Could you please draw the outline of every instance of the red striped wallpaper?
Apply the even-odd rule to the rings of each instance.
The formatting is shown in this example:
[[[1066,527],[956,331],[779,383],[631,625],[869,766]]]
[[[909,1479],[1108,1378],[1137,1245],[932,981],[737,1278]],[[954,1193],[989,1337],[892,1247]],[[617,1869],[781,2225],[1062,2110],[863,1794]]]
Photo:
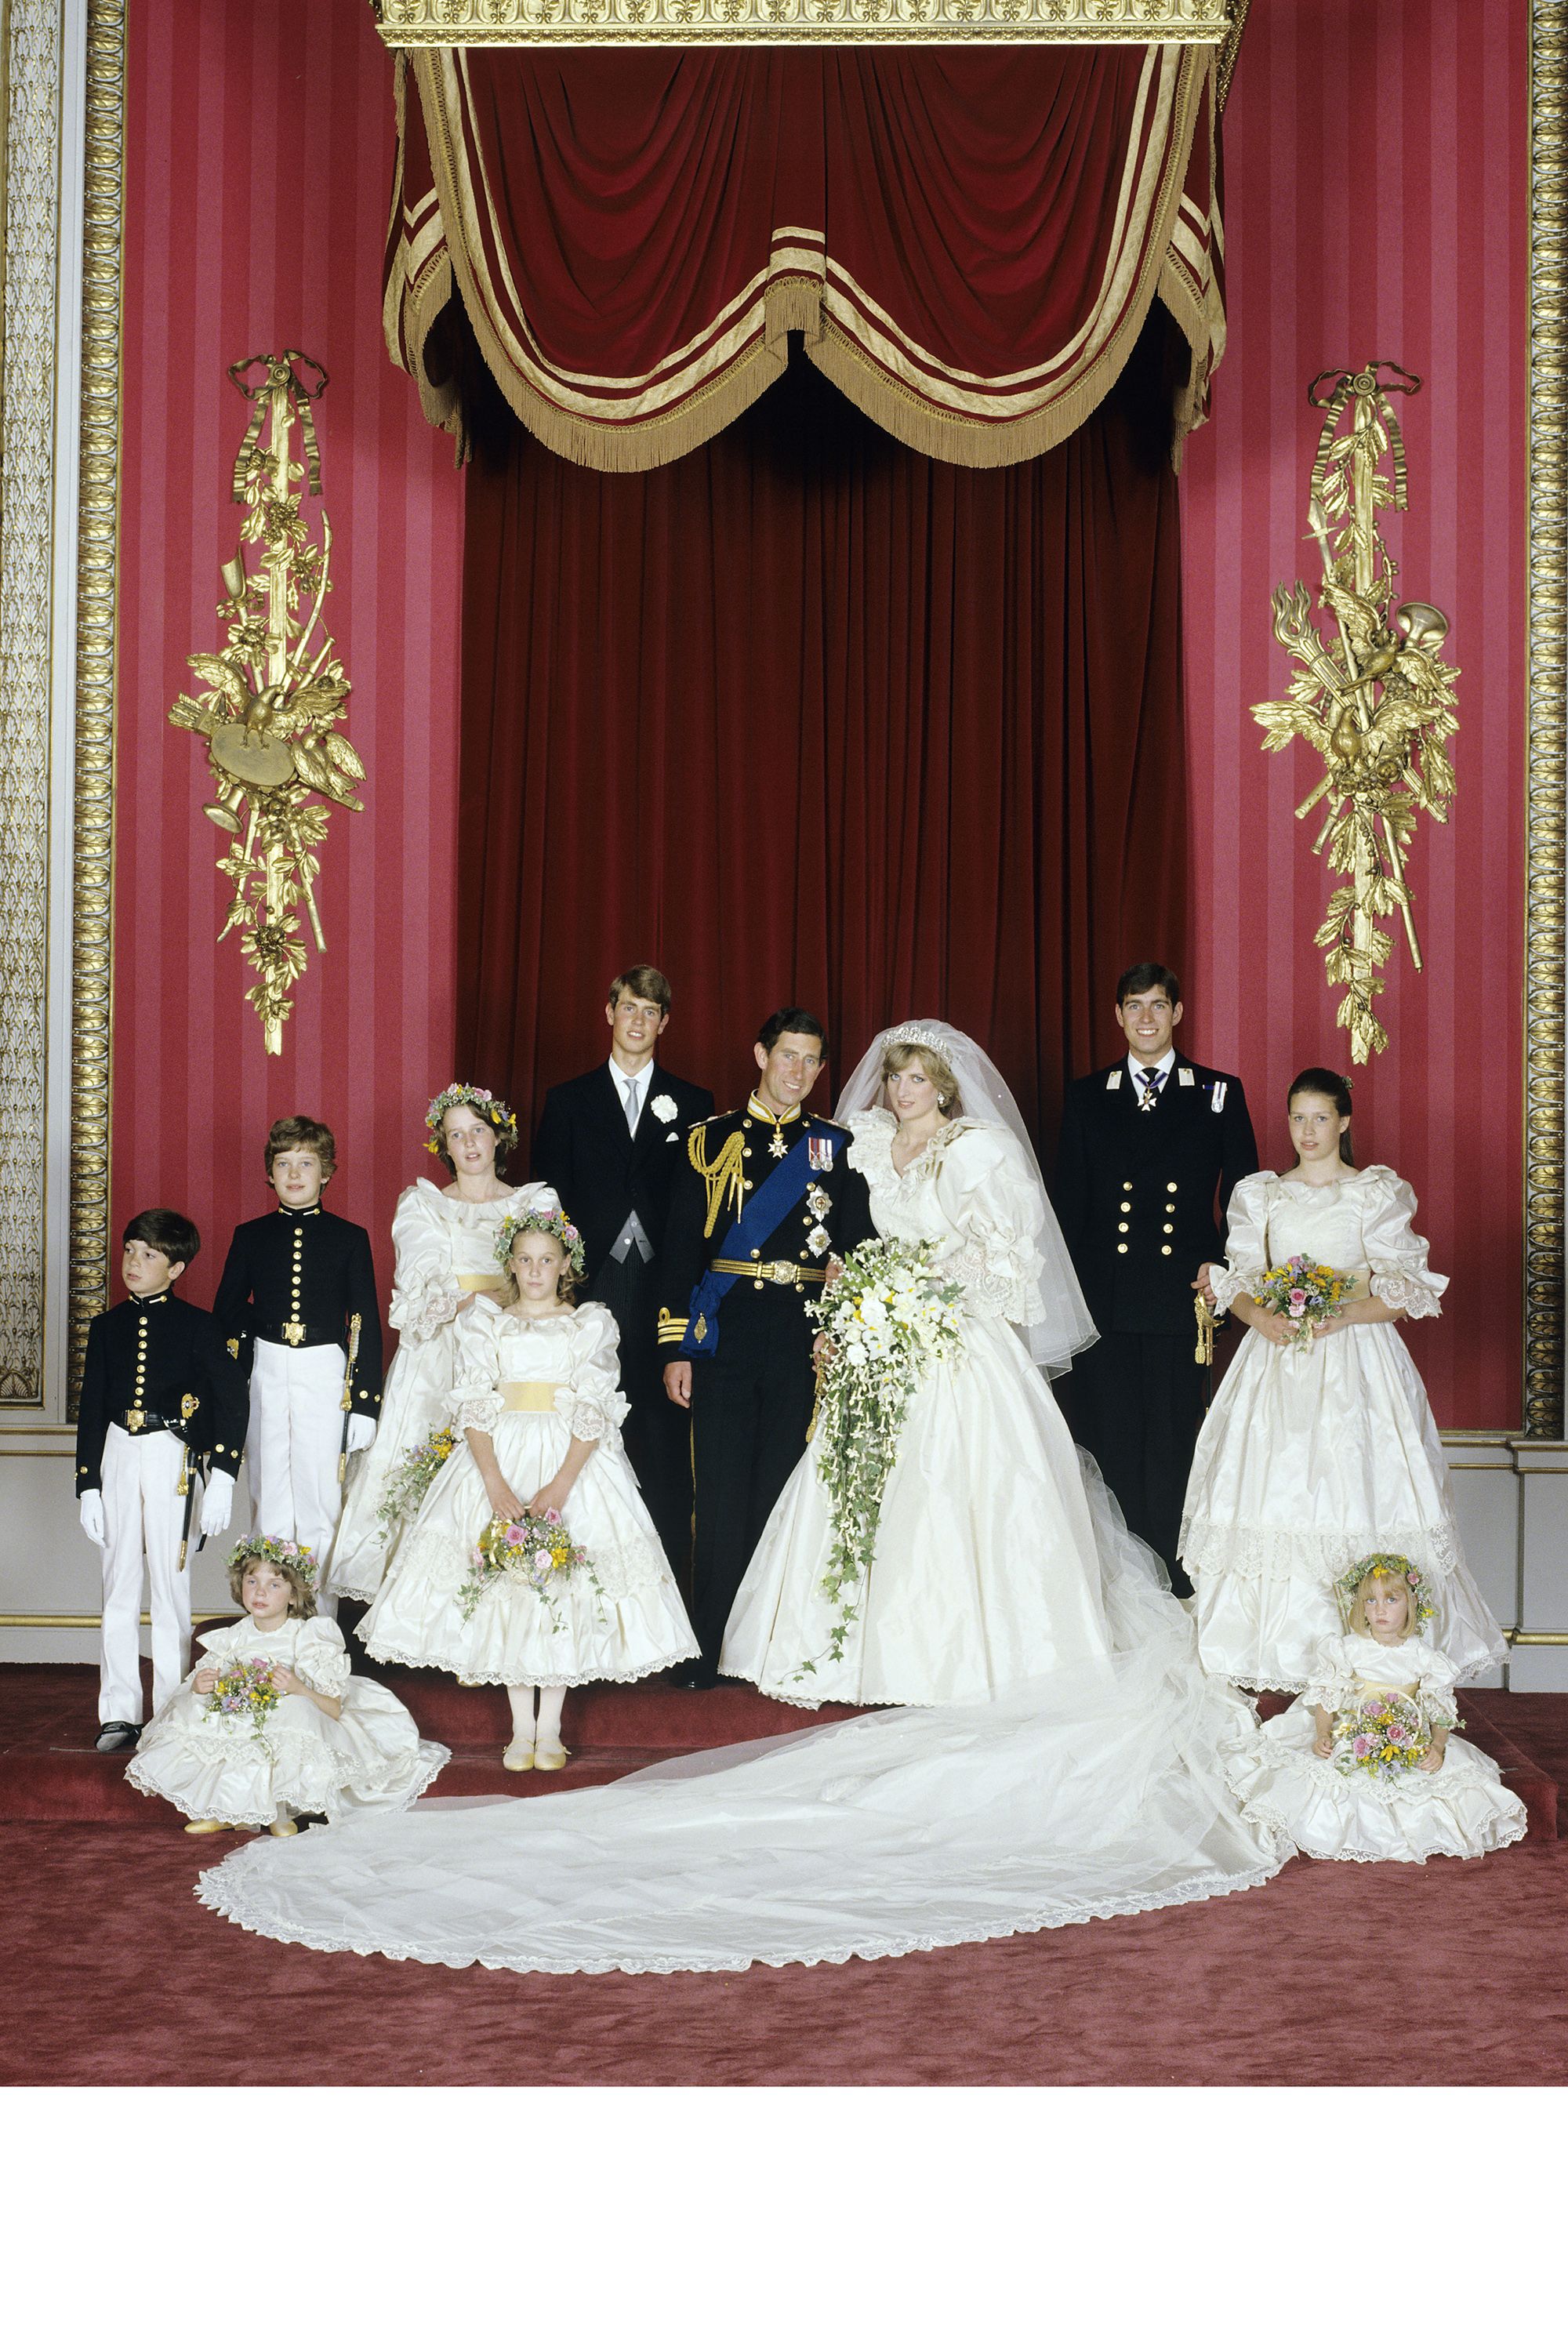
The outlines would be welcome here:
[[[348,1148],[332,1203],[384,1237],[396,1190],[428,1166],[416,1138],[423,1100],[450,1075],[460,480],[381,345],[379,274],[391,152],[390,67],[362,0],[131,0],[129,49],[113,1180],[115,1218],[160,1200],[187,1208],[209,1237],[191,1296],[209,1298],[229,1221],[264,1207],[258,1145],[272,1116],[300,1108],[332,1120]],[[1287,661],[1269,633],[1269,589],[1298,568],[1314,425],[1303,390],[1320,366],[1392,356],[1428,379],[1405,413],[1414,512],[1393,527],[1406,588],[1449,611],[1460,681],[1459,799],[1449,828],[1426,832],[1414,861],[1427,976],[1400,967],[1386,997],[1394,1045],[1357,1084],[1359,1146],[1412,1178],[1438,1265],[1455,1275],[1448,1315],[1412,1339],[1445,1425],[1511,1426],[1519,1416],[1520,1104],[1523,735],[1527,0],[1255,0],[1226,124],[1230,351],[1215,383],[1214,423],[1188,442],[1184,492],[1196,958],[1186,976],[1192,1049],[1246,1076],[1268,1154],[1281,1143],[1280,1092],[1296,1066],[1339,1053],[1311,928],[1326,882],[1291,812],[1310,777],[1307,754],[1264,756],[1247,706],[1283,688]],[[222,378],[226,362],[283,341],[314,353],[333,375],[317,413],[339,563],[333,615],[354,688],[349,726],[371,769],[366,814],[334,818],[320,895],[330,949],[300,984],[281,1060],[266,1060],[233,942],[214,945],[224,900],[197,749],[163,721],[193,650],[213,646],[218,562],[232,551],[237,515],[225,487],[246,411]]]
[[[451,1076],[458,616],[463,502],[449,441],[425,424],[412,383],[387,362],[380,331],[380,275],[393,149],[392,67],[360,0],[131,0],[129,23],[114,1040],[113,1215],[165,1202],[194,1214],[207,1243],[190,1295],[209,1299],[231,1221],[266,1207],[259,1147],[272,1117],[299,1109],[328,1119],[346,1150],[331,1203],[384,1236],[397,1189],[427,1168],[417,1125],[427,1097]],[[208,774],[196,740],[164,723],[192,651],[215,649],[220,562],[234,552],[239,515],[227,487],[247,409],[223,376],[228,362],[290,344],[321,360],[332,381],[315,408],[337,581],[326,611],[353,682],[346,723],[370,773],[363,814],[333,814],[319,890],[328,950],[297,987],[281,1058],[266,1057],[235,940],[216,946],[226,887],[213,869],[221,837],[200,814]]]
[[[1412,972],[1401,936],[1384,998],[1391,1048],[1354,1080],[1358,1156],[1390,1161],[1415,1185],[1436,1265],[1454,1276],[1444,1319],[1408,1335],[1443,1426],[1514,1427],[1520,1412],[1522,821],[1524,770],[1528,11],[1521,0],[1255,0],[1225,121],[1229,350],[1215,382],[1213,423],[1187,442],[1183,503],[1194,912],[1186,1041],[1201,1057],[1241,1071],[1255,1104],[1266,1165],[1284,1149],[1282,1091],[1300,1066],[1340,1063],[1343,1043],[1310,934],[1329,883],[1292,809],[1319,772],[1305,747],[1265,756],[1248,706],[1286,690],[1289,659],[1271,636],[1270,589],[1316,557],[1302,542],[1308,478],[1320,419],[1303,395],[1320,368],[1391,357],[1426,380],[1404,408],[1412,510],[1386,526],[1405,593],[1436,603],[1453,621],[1445,655],[1460,668],[1458,800],[1447,828],[1426,827],[1411,863],[1426,975]]]

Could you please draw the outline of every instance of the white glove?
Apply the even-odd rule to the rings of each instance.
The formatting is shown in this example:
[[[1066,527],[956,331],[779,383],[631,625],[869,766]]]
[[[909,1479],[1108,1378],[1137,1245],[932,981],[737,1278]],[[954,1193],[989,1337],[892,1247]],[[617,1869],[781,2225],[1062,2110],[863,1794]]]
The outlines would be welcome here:
[[[235,1480],[232,1475],[220,1470],[212,1470],[205,1479],[200,1509],[199,1527],[203,1538],[217,1537],[227,1528],[231,1516]]]
[[[376,1434],[377,1423],[374,1418],[352,1412],[349,1418],[347,1446],[348,1453],[353,1454],[364,1450],[371,1445]]]
[[[89,1488],[79,1496],[79,1515],[82,1529],[90,1541],[101,1547],[106,1542],[106,1523],[101,1490]]]

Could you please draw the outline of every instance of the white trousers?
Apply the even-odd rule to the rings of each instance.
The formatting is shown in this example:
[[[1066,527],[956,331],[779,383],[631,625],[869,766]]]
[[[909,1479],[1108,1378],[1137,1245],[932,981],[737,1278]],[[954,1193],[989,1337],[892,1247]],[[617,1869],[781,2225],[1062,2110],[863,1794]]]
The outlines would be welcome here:
[[[190,1572],[177,1566],[184,1503],[178,1487],[185,1448],[171,1432],[155,1432],[134,1437],[114,1423],[106,1433],[102,1461],[102,1491],[107,1538],[101,1550],[103,1591],[99,1720],[140,1725],[144,1717],[140,1663],[143,1559],[150,1585],[154,1712],[174,1694],[189,1671],[191,1649]]]
[[[276,1539],[290,1539],[311,1549],[320,1570],[323,1569],[343,1502],[338,1470],[342,1425],[342,1395],[346,1360],[342,1348],[332,1345],[297,1348],[259,1340],[255,1343],[250,1387],[247,1460],[255,1531]],[[335,1608],[318,1589],[318,1612],[333,1615]]]

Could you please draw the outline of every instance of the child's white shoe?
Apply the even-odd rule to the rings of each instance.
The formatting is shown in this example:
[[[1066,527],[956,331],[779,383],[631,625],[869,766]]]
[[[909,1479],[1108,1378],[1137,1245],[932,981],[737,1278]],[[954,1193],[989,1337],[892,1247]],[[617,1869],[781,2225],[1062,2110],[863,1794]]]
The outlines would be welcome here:
[[[521,1772],[535,1769],[536,1759],[534,1742],[531,1736],[525,1738],[521,1737],[515,1738],[504,1751],[502,1759],[503,1768],[510,1771]]]
[[[216,1833],[231,1829],[234,1825],[217,1819],[189,1820],[184,1825],[185,1834],[203,1835]]]
[[[553,1771],[562,1769],[567,1762],[570,1751],[563,1746],[548,1748],[542,1745],[535,1748],[533,1761],[535,1769],[541,1771]]]

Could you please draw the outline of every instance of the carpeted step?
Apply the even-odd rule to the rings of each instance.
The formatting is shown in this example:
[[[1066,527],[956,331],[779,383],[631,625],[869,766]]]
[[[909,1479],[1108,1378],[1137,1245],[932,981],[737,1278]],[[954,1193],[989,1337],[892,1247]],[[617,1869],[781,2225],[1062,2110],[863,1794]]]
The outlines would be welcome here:
[[[377,1675],[405,1700],[425,1734],[454,1750],[432,1793],[442,1796],[536,1795],[564,1788],[597,1785],[662,1759],[800,1729],[813,1722],[844,1719],[855,1710],[826,1706],[812,1716],[734,1684],[706,1691],[678,1691],[662,1679],[632,1685],[605,1685],[567,1694],[562,1730],[573,1758],[561,1774],[509,1774],[500,1766],[510,1723],[504,1691],[493,1686],[464,1689],[449,1676],[423,1670],[382,1668]],[[144,1797],[124,1780],[125,1758],[99,1756],[94,1748],[97,1670],[84,1666],[0,1665],[0,1822],[151,1821],[162,1801]],[[1497,1760],[1508,1784],[1527,1805],[1530,1843],[1557,1839],[1559,1789],[1553,1775],[1521,1747],[1510,1727],[1510,1694],[1468,1690],[1460,1695],[1468,1737]],[[1273,1715],[1288,1701],[1266,1696],[1260,1712]]]

